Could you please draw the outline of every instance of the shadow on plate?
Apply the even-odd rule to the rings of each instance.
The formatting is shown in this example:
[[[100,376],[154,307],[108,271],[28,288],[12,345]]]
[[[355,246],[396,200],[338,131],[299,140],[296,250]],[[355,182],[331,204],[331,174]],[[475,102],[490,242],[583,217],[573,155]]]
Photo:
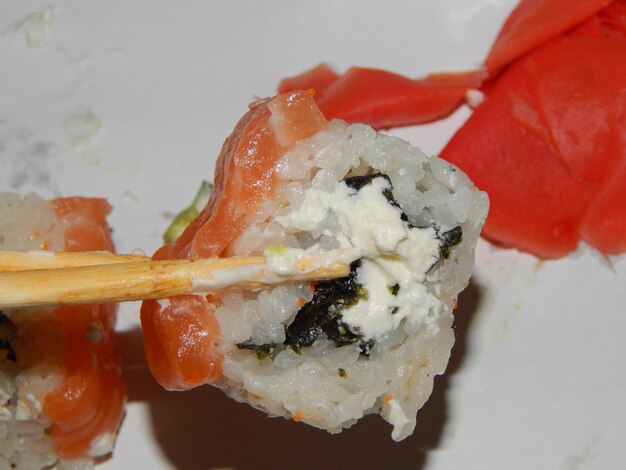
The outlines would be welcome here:
[[[331,435],[318,429],[281,418],[268,418],[264,413],[229,399],[217,389],[207,386],[184,392],[167,392],[161,389],[144,368],[128,374],[129,401],[147,401],[155,438],[173,467],[183,469],[231,468],[240,470],[253,469],[308,469],[327,468],[358,469],[369,468],[420,469],[426,466],[429,451],[439,446],[447,420],[447,397],[451,376],[462,367],[467,351],[466,339],[472,320],[480,302],[480,290],[473,282],[459,297],[459,307],[455,314],[455,326],[456,340],[446,374],[436,378],[434,390],[429,400],[419,412],[416,430],[412,436],[398,443],[391,440],[391,426],[378,416],[367,416],[351,428],[337,435]],[[119,341],[126,360],[138,361],[144,356],[141,347],[141,332],[137,329],[122,334]]]

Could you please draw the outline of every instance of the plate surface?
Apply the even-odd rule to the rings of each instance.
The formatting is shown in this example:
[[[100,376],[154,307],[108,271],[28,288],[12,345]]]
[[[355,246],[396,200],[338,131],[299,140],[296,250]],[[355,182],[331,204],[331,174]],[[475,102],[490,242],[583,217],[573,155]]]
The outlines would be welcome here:
[[[273,95],[278,80],[325,61],[341,72],[351,65],[380,67],[416,77],[434,71],[471,69],[479,65],[515,0],[332,1],[288,2],[283,0],[247,1],[126,2],[60,1],[2,2],[0,8],[0,191],[36,191],[45,196],[78,195],[107,197],[115,208],[110,220],[119,252],[140,248],[151,254],[173,214],[189,203],[202,177],[210,179],[221,144],[254,97]],[[390,427],[379,418],[370,417],[337,436],[282,419],[272,419],[207,387],[183,393],[164,393],[150,376],[143,356],[136,304],[124,304],[119,316],[119,338],[129,390],[128,411],[113,458],[102,463],[100,469],[317,468],[405,468],[431,470],[464,468],[497,469],[547,468],[568,470],[620,468],[626,459],[626,341],[626,256],[606,260],[586,246],[564,260],[543,262],[531,256],[496,248],[481,240],[477,252],[477,267],[471,285],[462,295],[456,317],[458,336],[447,375],[436,379],[434,395],[419,414],[415,435],[398,444],[390,440]],[[431,125],[389,131],[435,155],[470,112],[463,108],[448,119]]]

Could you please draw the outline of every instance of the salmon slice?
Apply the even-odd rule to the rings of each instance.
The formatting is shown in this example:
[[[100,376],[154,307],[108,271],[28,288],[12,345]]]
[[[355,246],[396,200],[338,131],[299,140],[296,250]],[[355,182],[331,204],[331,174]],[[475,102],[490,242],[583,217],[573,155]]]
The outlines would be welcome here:
[[[111,207],[106,200],[97,198],[68,197],[55,199],[50,202],[56,215],[58,223],[62,225],[65,237],[65,250],[70,251],[94,251],[101,250],[113,252],[114,247],[109,228],[106,222],[106,217],[111,213]]]
[[[206,207],[175,242],[164,246],[155,253],[154,259],[163,259],[226,256],[229,245],[258,214],[263,201],[272,198],[276,180],[273,167],[282,154],[297,141],[311,136],[327,124],[309,92],[292,92],[256,102],[236,126],[232,134],[226,139],[216,163],[213,193]],[[215,348],[220,336],[219,325],[213,315],[215,296],[211,296],[211,303],[207,298],[195,296],[180,296],[163,301],[146,301],[142,304],[141,316],[147,360],[154,377],[165,388],[171,390],[183,390],[214,381],[221,376],[223,359]]]
[[[578,0],[573,2],[569,0],[522,0],[509,16],[500,31],[492,47],[484,64],[492,76],[499,70],[516,59],[540,46],[549,40],[583,22],[600,10],[610,4],[612,0]]]
[[[112,319],[115,313],[115,307],[111,305],[95,306],[65,307],[58,309],[56,314],[62,325],[67,345],[63,363],[67,376],[61,388],[46,397],[45,406],[52,423],[50,433],[56,453],[64,458],[74,458],[87,455],[97,456],[103,451],[108,452],[122,420],[125,400],[125,387],[121,372],[120,362],[114,350]]]
[[[111,304],[91,306],[65,307],[56,309],[45,321],[36,320],[20,330],[16,342],[21,366],[28,367],[43,363],[59,365],[65,370],[65,377],[60,387],[45,396],[44,408],[51,422],[49,432],[55,452],[64,459],[101,455],[109,452],[123,416],[125,399],[125,388],[119,359],[114,349],[113,332],[117,307]],[[65,233],[65,249],[69,251],[98,250],[113,250],[113,244],[105,218],[111,209],[107,202],[101,199],[75,198],[62,198],[51,201],[58,223],[62,225]]]

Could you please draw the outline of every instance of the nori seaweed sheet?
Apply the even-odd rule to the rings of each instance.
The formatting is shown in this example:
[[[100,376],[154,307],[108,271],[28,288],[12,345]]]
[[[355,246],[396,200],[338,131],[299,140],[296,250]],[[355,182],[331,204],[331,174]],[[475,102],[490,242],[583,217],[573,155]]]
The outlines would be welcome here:
[[[441,241],[439,250],[441,258],[446,259],[449,257],[452,247],[458,244],[462,241],[463,234],[461,226],[457,226],[450,230],[443,233],[438,233],[437,237]]]
[[[317,283],[312,299],[308,302],[298,311],[294,320],[286,329],[286,339],[284,344],[298,348],[312,345],[319,335],[323,332],[340,347],[359,341],[359,337],[341,322],[341,311],[348,308],[367,296],[367,291],[356,281],[357,269],[360,265],[360,259],[351,264],[350,274],[346,277]]]

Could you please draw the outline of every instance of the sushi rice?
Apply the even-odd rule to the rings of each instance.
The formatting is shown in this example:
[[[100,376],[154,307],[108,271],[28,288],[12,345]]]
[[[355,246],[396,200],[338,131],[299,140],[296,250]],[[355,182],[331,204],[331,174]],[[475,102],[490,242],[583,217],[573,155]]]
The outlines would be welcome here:
[[[416,414],[431,394],[434,377],[445,370],[454,341],[452,313],[459,293],[468,285],[474,262],[474,248],[488,209],[488,199],[461,171],[437,157],[430,157],[401,139],[379,134],[368,126],[333,120],[320,132],[293,145],[273,168],[279,179],[273,197],[247,218],[245,230],[229,246],[227,255],[292,255],[295,249],[310,252],[340,248],[356,248],[359,261],[353,265],[354,280],[366,293],[348,306],[342,299],[333,328],[341,332],[339,340],[316,324],[309,329],[315,338],[303,345],[288,337],[302,307],[315,302],[314,293],[322,284],[312,287],[308,282],[256,290],[225,290],[215,302],[215,314],[222,334],[217,348],[224,357],[222,376],[215,384],[233,398],[276,416],[282,416],[337,433],[367,414],[379,414],[393,426],[392,439],[401,441],[412,433],[416,424]],[[398,220],[391,220],[379,206],[383,191],[391,188],[392,196],[383,202]],[[416,238],[422,241],[404,251],[417,250],[419,256],[403,256],[401,246]],[[366,201],[365,187],[373,198],[378,193],[378,202]],[[399,222],[404,234],[392,239]],[[380,304],[381,300],[396,302],[395,306]],[[375,279],[368,286],[366,271]],[[357,185],[349,189],[347,183],[356,180]],[[382,291],[394,290],[391,297]],[[455,241],[445,239],[455,233]],[[410,280],[402,276],[408,269]],[[361,194],[361,207],[355,202]],[[375,283],[385,285],[376,291]],[[384,262],[392,257],[396,264]]]

